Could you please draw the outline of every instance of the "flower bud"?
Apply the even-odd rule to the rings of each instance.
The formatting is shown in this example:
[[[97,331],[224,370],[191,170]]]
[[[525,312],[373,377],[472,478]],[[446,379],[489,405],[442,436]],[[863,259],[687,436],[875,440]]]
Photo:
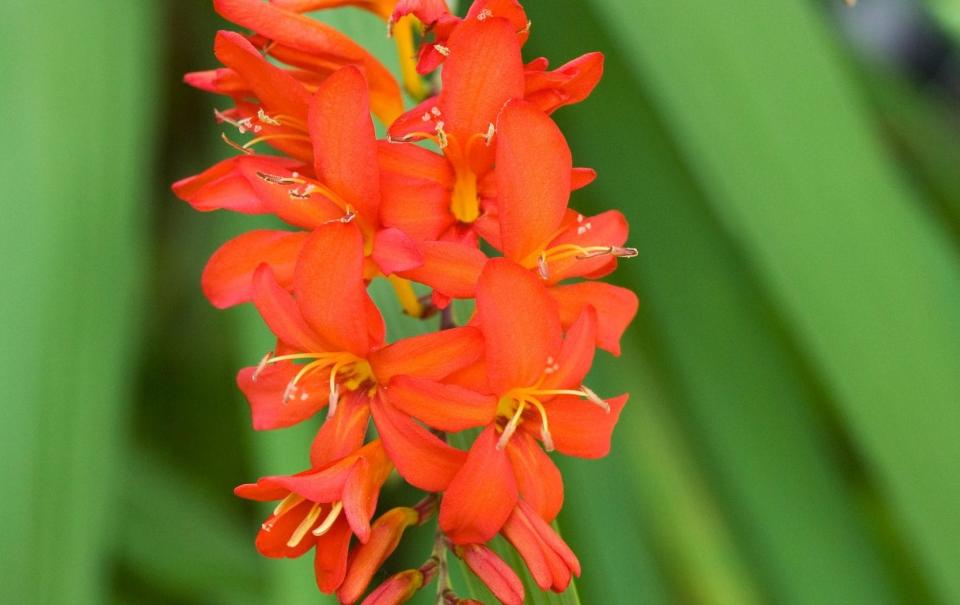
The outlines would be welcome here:
[[[401,572],[392,576],[371,593],[362,603],[362,605],[399,605],[407,601],[423,586],[424,580],[422,572],[414,569]]]
[[[355,603],[364,593],[373,577],[384,562],[395,551],[405,529],[419,521],[419,515],[413,508],[399,507],[390,510],[377,519],[372,527],[369,540],[355,548],[351,557],[346,577],[338,592],[339,601],[345,604]]]
[[[457,556],[463,559],[472,572],[480,578],[497,598],[505,605],[522,605],[524,598],[524,590],[521,582],[513,570],[488,547],[479,544],[457,545],[454,551]]]

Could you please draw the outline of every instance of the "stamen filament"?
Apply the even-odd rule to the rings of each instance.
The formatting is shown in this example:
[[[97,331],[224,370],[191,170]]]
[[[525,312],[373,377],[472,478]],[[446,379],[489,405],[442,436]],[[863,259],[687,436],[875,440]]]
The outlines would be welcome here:
[[[249,141],[242,146],[243,149],[248,150],[255,145],[259,143],[274,140],[299,140],[309,142],[312,140],[307,136],[298,134],[273,134],[271,135],[266,135],[258,137]]]
[[[525,397],[521,400],[535,407],[541,416],[541,437],[545,450],[549,452],[555,449],[551,434],[549,429],[548,416],[546,411],[542,403],[534,397]]]
[[[496,450],[502,450],[507,444],[509,440],[516,430],[521,418],[527,402],[523,399],[519,399],[517,408],[507,425],[505,426],[496,446]]]
[[[277,518],[282,516],[304,500],[302,496],[291,492],[277,505],[273,513]]]
[[[286,545],[291,548],[297,547],[310,530],[319,517],[321,511],[321,507],[319,503],[315,503],[301,522],[297,527],[291,536]]]
[[[338,501],[333,504],[327,516],[323,521],[312,533],[316,536],[321,536],[328,532],[339,516],[343,508],[343,504],[342,501]]]

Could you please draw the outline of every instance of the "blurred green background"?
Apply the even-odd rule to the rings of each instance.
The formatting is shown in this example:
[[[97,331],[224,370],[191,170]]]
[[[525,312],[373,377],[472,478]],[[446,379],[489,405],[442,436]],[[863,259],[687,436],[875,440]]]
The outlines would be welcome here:
[[[607,74],[592,99],[557,113],[580,165],[596,166],[601,178],[572,200],[584,212],[618,207],[628,215],[640,258],[622,264],[614,279],[637,290],[643,304],[620,359],[601,357],[590,384],[604,395],[632,392],[609,458],[598,462],[560,461],[567,477],[566,505],[559,524],[585,565],[578,592],[585,604],[960,603],[960,60],[960,4],[954,0],[863,0],[851,10],[840,1],[664,0],[525,1],[534,29],[524,57],[549,56],[554,66],[594,48],[607,54]],[[217,313],[199,293],[199,274],[208,255],[225,239],[257,224],[246,217],[198,214],[169,194],[169,184],[233,152],[220,142],[211,109],[229,104],[181,85],[182,72],[213,67],[212,36],[223,24],[205,0],[9,0],[0,4],[0,108],[6,132],[0,154],[2,268],[0,374],[4,397],[0,428],[0,603],[302,604],[328,602],[315,592],[309,561],[261,560],[252,547],[262,511],[233,497],[231,487],[265,473],[293,472],[305,465],[311,427],[263,435],[250,431],[246,404],[232,382],[235,369],[258,360],[271,341],[248,308]],[[381,22],[352,9],[326,17],[390,56]],[[392,567],[424,560],[429,536],[416,535]]]

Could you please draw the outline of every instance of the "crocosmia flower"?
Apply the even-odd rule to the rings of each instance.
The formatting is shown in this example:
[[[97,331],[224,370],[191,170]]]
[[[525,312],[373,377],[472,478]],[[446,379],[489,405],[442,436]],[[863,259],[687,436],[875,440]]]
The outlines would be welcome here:
[[[312,442],[303,444],[305,471],[268,476],[234,490],[241,498],[273,503],[254,540],[256,550],[269,558],[292,558],[313,551],[317,587],[344,604],[397,605],[435,584],[436,602],[448,605],[479,603],[450,580],[449,565],[460,564],[505,605],[523,604],[528,589],[563,592],[585,569],[553,525],[563,506],[564,483],[552,456],[605,457],[628,395],[602,396],[587,384],[597,348],[616,353],[639,304],[633,292],[602,280],[632,256],[625,215],[614,209],[588,217],[570,207],[571,192],[591,184],[595,171],[574,166],[572,153],[552,113],[587,99],[603,74],[603,54],[587,53],[551,70],[547,57],[523,57],[532,26],[517,0],[476,0],[461,18],[440,0],[213,0],[216,12],[245,31],[219,31],[213,49],[221,67],[188,73],[186,83],[225,102],[213,112],[231,157],[173,184],[176,195],[201,212],[220,210],[275,217],[282,226],[248,231],[217,249],[201,278],[205,295],[218,308],[251,303],[276,342],[262,358],[239,370],[236,380],[258,432],[309,423],[317,429]],[[323,22],[324,11],[349,4],[381,17],[398,50],[399,80],[365,48]],[[410,561],[409,531],[429,524],[434,538],[420,565],[396,569],[391,555],[401,548]],[[372,286],[386,279],[393,287],[392,295],[373,294]],[[503,546],[514,549],[524,564],[511,568]],[[380,495],[407,483],[386,502]],[[414,102],[405,108],[402,88]]]

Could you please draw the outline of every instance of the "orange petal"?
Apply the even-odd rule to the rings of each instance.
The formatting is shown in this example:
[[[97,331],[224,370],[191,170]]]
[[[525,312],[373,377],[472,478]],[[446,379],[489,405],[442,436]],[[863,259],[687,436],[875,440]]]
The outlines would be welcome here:
[[[570,244],[584,247],[593,246],[621,246],[626,242],[628,234],[628,224],[623,214],[615,209],[588,218],[578,214],[548,245],[548,248]],[[591,258],[570,257],[549,263],[549,283],[555,283],[574,277],[582,277],[599,278],[612,272],[617,267],[617,258],[610,255],[602,255]]]
[[[548,375],[544,381],[543,388],[548,389],[564,389],[579,388],[590,369],[594,358],[596,345],[597,323],[597,315],[595,309],[591,306],[585,306],[579,316],[568,329],[559,354],[556,360],[556,370]]]
[[[480,331],[472,327],[460,327],[403,339],[374,352],[368,357],[375,375],[381,384],[386,384],[393,377],[402,374],[433,380],[439,380],[454,372],[474,362],[483,352],[483,343]]]
[[[572,158],[565,139],[556,124],[540,110],[529,104],[513,101],[505,108],[499,117],[496,157],[497,201],[501,241],[505,255],[521,263],[542,250],[561,224],[565,215],[571,186]]]
[[[443,86],[438,105],[446,130],[456,136],[465,149],[470,136],[486,133],[504,104],[511,98],[522,98],[524,85],[523,66],[515,28],[509,21],[499,18],[489,18],[482,21],[475,19],[465,21],[455,29],[447,43],[449,55],[441,75]]]
[[[513,546],[518,550],[536,582],[544,590],[550,589],[556,592],[562,592],[568,586],[572,575],[580,575],[580,563],[569,547],[543,519],[539,518],[534,510],[521,499],[518,505],[504,527],[504,535]]]
[[[266,264],[261,264],[255,272],[253,279],[253,302],[261,316],[273,334],[286,345],[299,352],[317,352],[329,349],[313,331],[303,318],[296,302],[288,291],[278,283],[272,269]]]
[[[405,233],[398,228],[379,229],[374,237],[374,243],[371,257],[383,274],[390,275],[418,267],[423,264],[423,258],[416,243]]]
[[[496,414],[497,400],[494,396],[480,394],[456,385],[450,385],[408,376],[398,376],[391,381],[386,393],[389,402],[401,412],[417,418],[433,428],[444,431],[453,432],[486,425],[492,422]]]
[[[240,157],[237,166],[237,172],[246,182],[263,205],[263,212],[273,214],[289,224],[309,229],[344,216],[344,209],[333,200],[324,195],[318,190],[311,190],[311,185],[317,187],[318,183],[303,176],[303,165],[293,165],[283,166],[276,162],[266,165],[264,161],[254,162],[249,160],[262,159],[258,156]],[[274,181],[280,179],[295,179],[303,183],[280,184]],[[303,199],[304,194],[310,199]]]
[[[293,280],[293,271],[298,255],[309,235],[305,232],[295,232],[268,230],[255,230],[243,234],[225,243],[212,255],[203,272],[201,280],[203,292],[216,308],[225,308],[251,300],[253,293],[253,274],[257,267],[265,263],[271,267],[279,283],[284,287],[289,287]]]
[[[352,535],[351,529],[345,518],[341,516],[326,534],[316,539],[317,547],[315,553],[314,567],[316,583],[321,592],[331,594],[341,585],[346,575],[350,539]]]
[[[362,236],[356,224],[336,222],[321,226],[311,234],[303,246],[294,274],[294,292],[307,323],[335,350],[350,352],[364,359],[369,349],[368,324],[375,309],[367,293],[363,278],[364,253]]]
[[[503,393],[511,388],[533,385],[545,371],[548,358],[557,356],[561,346],[561,326],[556,304],[539,278],[533,273],[505,259],[491,259],[482,273],[477,288],[477,311],[480,327],[485,339],[487,362],[490,386],[497,393]]]
[[[417,569],[411,569],[393,575],[370,593],[363,601],[361,605],[399,605],[410,600],[423,585],[424,581],[423,573]]]
[[[365,438],[369,423],[369,400],[365,393],[349,391],[341,396],[335,414],[331,417],[327,418],[313,441],[310,453],[311,467],[320,468],[330,464],[352,453],[361,447]]]
[[[447,444],[408,417],[380,399],[374,399],[371,404],[371,408],[376,426],[384,447],[400,475],[413,486],[431,492],[437,492],[445,490],[466,459],[466,453]]]
[[[551,522],[561,510],[564,497],[564,488],[560,471],[534,438],[525,432],[519,431],[512,436],[506,448],[518,485],[520,497],[534,509],[540,517]]]
[[[309,511],[313,507],[314,503],[304,500],[280,517],[272,515],[262,524],[255,541],[256,548],[261,555],[272,558],[293,558],[301,556],[312,548],[315,543],[315,538],[308,533],[295,547],[289,547],[287,543],[294,532]]]
[[[479,278],[488,260],[485,254],[476,247],[448,241],[426,241],[420,243],[418,248],[423,261],[419,266],[400,272],[401,276],[430,286],[437,292],[453,298],[473,298]]]
[[[597,174],[594,169],[586,167],[573,167],[571,174],[571,191],[577,190],[587,186],[596,180]]]
[[[440,506],[439,525],[454,544],[485,543],[497,534],[516,504],[518,495],[516,481],[506,452],[497,448],[498,436],[493,427],[488,427],[479,435],[468,453],[466,461],[446,490]]]
[[[272,64],[241,35],[235,32],[221,31],[216,34],[214,50],[216,56],[222,63],[233,70],[244,80],[260,101],[268,113],[284,114],[305,122],[310,94],[297,80],[282,69]]]
[[[562,396],[556,397],[545,403],[554,444],[557,451],[567,455],[591,459],[605,457],[610,451],[611,435],[629,395],[624,394],[607,400],[611,412],[606,412],[594,403],[572,396]],[[521,428],[539,436],[538,428],[530,423],[524,423]]]
[[[481,544],[470,544],[456,547],[455,554],[462,559],[476,576],[481,579],[499,601],[505,605],[522,605],[525,595],[523,585],[514,571],[495,553],[487,547]]]
[[[357,211],[362,225],[371,228],[376,225],[380,200],[378,159],[374,128],[371,120],[366,81],[362,72],[356,66],[347,66],[337,71],[323,82],[311,101],[309,116],[309,129],[314,148],[315,168],[318,179],[336,192]]]
[[[509,21],[521,45],[528,39],[529,20],[519,0],[475,0],[468,10],[465,20],[481,19],[481,13],[488,14]]]
[[[399,228],[415,240],[436,240],[446,230],[454,224],[455,219],[450,211],[450,200],[453,176],[449,164],[445,158],[423,148],[410,144],[386,143],[381,142],[378,147],[379,151],[381,195],[380,218],[385,226]]]
[[[322,372],[310,374],[298,381],[296,392],[288,392],[288,385],[304,366],[288,362],[279,362],[259,370],[255,367],[242,368],[237,376],[237,383],[250,405],[253,426],[254,430],[270,430],[292,426],[311,417],[328,404],[329,394],[328,373]]]
[[[603,73],[604,55],[598,52],[591,52],[581,56],[552,71],[532,70],[528,68],[525,74],[525,99],[535,105],[548,114],[561,107],[581,102],[588,97],[599,82]]]
[[[270,211],[242,172],[244,166],[255,166],[254,170],[269,172],[284,170],[295,170],[302,167],[301,163],[285,158],[262,156],[237,156],[217,163],[200,174],[177,181],[172,187],[174,194],[191,205],[194,209],[205,212],[222,209],[248,214],[262,214]]]
[[[620,339],[637,312],[639,303],[636,295],[628,289],[601,282],[585,281],[579,283],[549,287],[550,296],[558,303],[561,320],[564,325],[571,325],[587,305],[593,306],[597,312],[597,346],[615,355],[620,355]]]

